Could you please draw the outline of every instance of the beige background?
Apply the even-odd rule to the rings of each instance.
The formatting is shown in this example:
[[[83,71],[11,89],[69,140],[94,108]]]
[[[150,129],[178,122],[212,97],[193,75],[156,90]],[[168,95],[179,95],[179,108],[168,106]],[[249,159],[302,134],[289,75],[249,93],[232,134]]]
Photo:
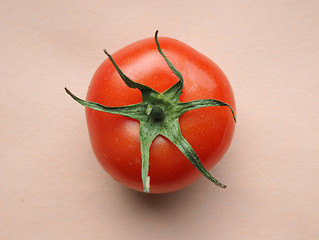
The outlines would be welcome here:
[[[319,82],[319,1],[210,1],[127,1],[111,0],[79,1],[62,0],[54,1],[16,1],[2,0],[0,6],[0,46],[1,50],[0,75],[0,240],[36,239],[153,239],[216,239],[220,240],[239,239],[303,239],[310,240],[319,239],[319,189],[318,185],[319,163],[319,123],[318,98]],[[215,176],[229,186],[226,190],[219,189],[203,178],[185,190],[168,195],[144,195],[122,187],[108,176],[99,165],[92,153],[85,122],[84,109],[73,102],[62,89],[67,86],[80,96],[85,96],[90,79],[98,65],[105,59],[102,48],[107,48],[111,53],[132,42],[147,37],[152,37],[156,29],[160,29],[160,35],[173,37],[185,42],[211,58],[224,70],[231,82],[236,96],[238,112],[238,122],[233,143],[223,160],[213,170]]]

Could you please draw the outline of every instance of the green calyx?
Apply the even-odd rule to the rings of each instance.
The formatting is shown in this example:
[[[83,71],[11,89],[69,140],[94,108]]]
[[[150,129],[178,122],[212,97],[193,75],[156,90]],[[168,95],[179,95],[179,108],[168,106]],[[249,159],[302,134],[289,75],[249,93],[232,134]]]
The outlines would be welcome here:
[[[66,92],[77,102],[86,107],[99,111],[121,115],[138,120],[140,123],[140,135],[142,164],[141,175],[144,192],[150,192],[151,182],[149,175],[149,153],[150,147],[153,141],[158,135],[162,135],[171,141],[203,175],[216,185],[222,188],[226,188],[226,186],[213,177],[204,167],[194,150],[184,137],[182,136],[178,119],[184,113],[191,110],[205,107],[216,106],[225,106],[229,108],[235,121],[236,121],[234,112],[230,105],[221,101],[213,99],[205,99],[188,102],[179,102],[183,87],[183,76],[172,64],[165,56],[160,47],[157,36],[159,31],[155,32],[155,41],[159,52],[175,75],[178,77],[179,81],[163,93],[158,92],[149,87],[131,80],[123,73],[114,61],[111,55],[105,49],[104,51],[116,69],[122,79],[128,87],[139,89],[142,95],[143,102],[136,104],[117,107],[109,107],[96,103],[80,99],[73,94],[65,87]]]

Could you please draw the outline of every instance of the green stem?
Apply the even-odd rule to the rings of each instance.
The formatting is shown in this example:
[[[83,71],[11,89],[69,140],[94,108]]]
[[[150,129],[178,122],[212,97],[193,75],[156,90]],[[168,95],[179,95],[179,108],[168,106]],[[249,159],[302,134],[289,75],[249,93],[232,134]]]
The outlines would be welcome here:
[[[149,112],[149,116],[155,121],[162,121],[165,117],[165,112],[162,107],[156,105],[150,104],[149,104],[147,112],[148,110]]]
[[[226,188],[226,186],[213,177],[205,168],[202,164],[196,153],[186,139],[182,135],[179,124],[179,117],[184,113],[191,110],[206,107],[213,107],[217,106],[222,107],[226,106],[230,109],[235,122],[236,122],[235,113],[230,105],[219,100],[213,99],[204,99],[183,103],[178,101],[182,93],[183,83],[183,76],[166,57],[160,47],[158,40],[158,31],[155,32],[155,41],[157,48],[169,67],[178,78],[179,81],[163,93],[159,93],[151,88],[142,84],[135,82],[127,77],[115,62],[111,55],[105,49],[104,51],[122,79],[128,87],[140,89],[143,101],[141,103],[125,106],[113,107],[109,107],[93,102],[83,100],[77,97],[66,88],[65,91],[77,102],[84,106],[95,110],[113,114],[117,114],[139,120],[140,122],[140,135],[142,164],[141,171],[141,178],[143,185],[144,192],[150,192],[152,180],[149,175],[149,153],[150,147],[154,139],[159,135],[163,135],[169,139],[205,177],[221,188]]]

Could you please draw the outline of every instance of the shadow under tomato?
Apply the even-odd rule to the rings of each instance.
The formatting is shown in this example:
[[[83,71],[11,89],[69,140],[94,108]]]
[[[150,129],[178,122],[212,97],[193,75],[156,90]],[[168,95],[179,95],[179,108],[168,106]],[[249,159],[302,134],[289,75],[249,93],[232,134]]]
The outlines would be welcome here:
[[[193,201],[191,196],[195,196],[193,195],[196,194],[196,182],[190,186],[178,191],[169,193],[153,194],[148,194],[132,190],[128,188],[122,186],[122,191],[123,196],[131,203],[134,208],[139,208],[144,210],[142,211],[148,211],[157,212],[160,214],[164,214],[168,211],[171,215],[173,211],[176,213],[179,211],[184,209],[188,205],[192,204],[191,202]]]

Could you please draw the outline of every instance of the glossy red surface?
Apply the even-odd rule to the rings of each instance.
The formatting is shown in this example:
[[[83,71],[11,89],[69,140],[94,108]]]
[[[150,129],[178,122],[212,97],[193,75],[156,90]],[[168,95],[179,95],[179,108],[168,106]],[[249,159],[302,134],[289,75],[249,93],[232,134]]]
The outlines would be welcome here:
[[[133,189],[142,191],[141,174],[141,162],[139,132],[139,122],[125,117],[86,109],[87,121],[92,147],[97,158],[105,170],[115,179],[121,183]],[[184,78],[184,86],[180,101],[185,102],[200,99],[215,99],[223,101],[231,105],[235,109],[235,102],[231,87],[225,75],[215,63],[189,46],[175,39],[160,37],[159,42],[164,53],[173,64],[177,70],[181,72]],[[190,143],[206,168],[211,169],[224,154],[229,146],[233,135],[235,123],[228,107],[208,107],[187,112],[180,117],[180,122],[182,134]],[[149,38],[134,43],[116,52],[113,56],[114,60],[125,74],[133,80],[148,86],[160,92],[165,91],[178,80],[157,50],[154,38]],[[151,180],[151,193],[158,193],[176,191],[189,185],[201,176],[199,172],[179,150],[169,140],[159,135],[154,141],[150,150],[150,168],[149,173]],[[93,77],[87,93],[87,100],[99,103],[108,106],[122,106],[141,102],[141,94],[138,90],[128,88],[119,76],[111,62],[107,59],[99,67]]]

